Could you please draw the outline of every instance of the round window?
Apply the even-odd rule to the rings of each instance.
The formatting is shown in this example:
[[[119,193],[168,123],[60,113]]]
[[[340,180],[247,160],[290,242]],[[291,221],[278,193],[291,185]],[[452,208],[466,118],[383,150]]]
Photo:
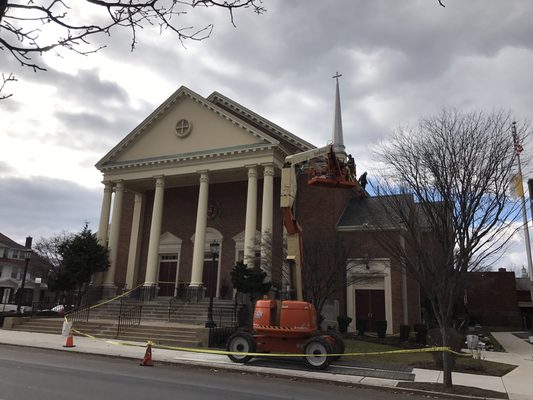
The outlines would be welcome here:
[[[178,137],[183,138],[187,136],[191,131],[192,129],[192,125],[189,121],[185,119],[182,119],[177,122],[176,127],[176,133]]]

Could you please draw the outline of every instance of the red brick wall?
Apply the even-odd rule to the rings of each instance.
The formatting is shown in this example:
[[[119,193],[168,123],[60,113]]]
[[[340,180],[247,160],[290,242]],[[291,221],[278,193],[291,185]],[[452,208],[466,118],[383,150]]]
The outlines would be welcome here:
[[[486,326],[503,327],[513,327],[517,328],[521,326],[520,313],[518,302],[516,287],[516,281],[514,272],[473,272],[465,274],[465,285],[467,293],[467,309],[471,317],[475,317],[479,323]]]
[[[245,222],[247,187],[247,182],[233,182],[220,184],[209,184],[209,204],[216,204],[218,211],[216,218],[208,219],[207,226],[219,230],[223,236],[221,259],[221,281],[231,286],[230,272],[235,263],[235,244],[233,237],[243,231],[245,227]],[[182,240],[178,281],[183,282],[190,282],[193,251],[193,243],[191,239],[195,232],[198,196],[198,186],[190,187],[166,188],[164,196],[163,217],[161,233],[169,232]],[[125,281],[134,202],[134,194],[128,193],[124,198],[116,278],[117,284]],[[147,256],[154,195],[154,190],[146,192],[145,205],[145,211],[142,223],[140,261],[136,283],[143,283],[146,270]],[[273,223],[274,251],[281,253],[282,239],[282,226],[281,213],[279,206],[280,181],[278,177],[274,181],[274,204]],[[257,221],[256,230],[261,231],[262,193],[263,180],[258,180]],[[273,266],[274,282],[280,281],[275,276],[281,272],[281,265],[279,261]]]

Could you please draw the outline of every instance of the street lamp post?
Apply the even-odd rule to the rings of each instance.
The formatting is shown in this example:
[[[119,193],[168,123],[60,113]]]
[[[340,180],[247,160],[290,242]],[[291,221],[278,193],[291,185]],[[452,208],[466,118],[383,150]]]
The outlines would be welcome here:
[[[212,257],[212,262],[211,267],[209,273],[209,284],[210,288],[209,299],[208,313],[207,320],[205,324],[205,328],[213,328],[217,326],[213,319],[213,297],[215,285],[214,280],[214,276],[216,265],[216,260],[219,254],[219,244],[216,240],[210,243],[210,250]]]
[[[29,263],[32,253],[32,236],[27,236],[25,244],[25,264],[22,279],[22,283],[19,292],[17,304],[17,314],[20,314],[21,310],[21,305],[23,298],[24,294],[26,277]]]

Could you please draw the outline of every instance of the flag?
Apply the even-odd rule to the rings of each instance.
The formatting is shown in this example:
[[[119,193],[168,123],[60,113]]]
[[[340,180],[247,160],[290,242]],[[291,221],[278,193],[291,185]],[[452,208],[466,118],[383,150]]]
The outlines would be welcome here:
[[[523,187],[522,176],[519,172],[511,178],[511,182],[510,186],[511,196],[515,198],[520,198],[524,197],[524,192]]]

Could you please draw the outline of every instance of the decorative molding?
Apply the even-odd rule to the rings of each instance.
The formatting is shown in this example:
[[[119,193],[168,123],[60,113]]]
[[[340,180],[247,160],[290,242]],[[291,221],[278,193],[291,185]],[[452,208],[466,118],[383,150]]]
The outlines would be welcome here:
[[[155,186],[157,188],[164,188],[165,186],[165,179],[163,175],[157,175],[159,176],[154,176],[154,179],[156,179]]]
[[[246,166],[248,169],[248,178],[257,178],[258,174],[257,173],[257,168],[254,164],[253,166]]]
[[[274,176],[274,167],[271,163],[270,165],[265,165],[264,168],[263,175],[266,176]]]
[[[104,193],[114,192],[113,191],[113,183],[108,181],[102,181],[102,182],[104,185]]]
[[[256,144],[239,146],[210,150],[178,154],[167,156],[153,157],[134,160],[111,162],[100,168],[101,172],[106,172],[114,170],[151,166],[158,166],[162,165],[169,166],[179,164],[188,161],[195,161],[207,159],[211,159],[221,157],[231,157],[236,155],[274,149],[277,146],[269,144],[258,143]]]
[[[115,192],[121,191],[119,192],[123,192],[124,190],[124,182],[123,180],[119,180],[115,182],[115,188],[114,186]]]
[[[209,175],[207,171],[202,171],[200,177],[200,183],[209,183]]]

